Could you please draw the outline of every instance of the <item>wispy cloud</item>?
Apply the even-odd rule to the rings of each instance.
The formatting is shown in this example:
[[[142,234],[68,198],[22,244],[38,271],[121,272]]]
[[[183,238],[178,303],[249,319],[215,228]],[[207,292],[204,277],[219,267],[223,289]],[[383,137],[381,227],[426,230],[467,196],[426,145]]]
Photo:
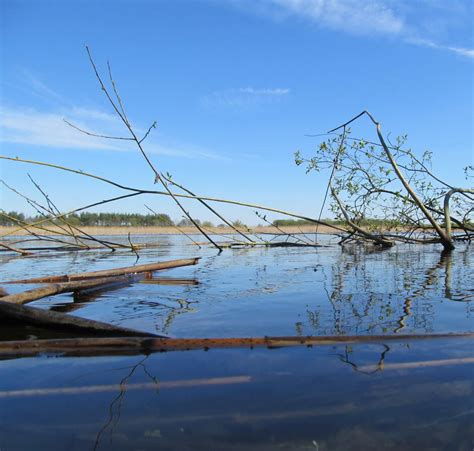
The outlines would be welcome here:
[[[289,13],[306,17],[323,25],[334,29],[343,30],[358,34],[370,34],[374,33],[389,34],[395,34],[401,32],[405,25],[402,18],[397,16],[395,12],[387,5],[380,1],[368,0],[359,1],[349,0],[270,0],[274,5],[281,8]]]
[[[447,50],[455,53],[462,56],[470,58],[474,58],[474,49],[470,49],[461,47],[447,46],[438,44],[432,41],[427,39],[417,38],[407,38],[406,41],[413,44],[426,47],[443,50]]]
[[[111,141],[107,141],[86,135],[75,130],[63,121],[64,115],[56,112],[46,112],[40,111],[30,108],[16,108],[2,107],[0,110],[0,140],[5,143],[25,144],[31,146],[37,146],[68,149],[90,149],[113,150],[123,150],[123,147],[116,145]],[[94,128],[90,128],[90,121],[83,115],[75,115],[71,110],[71,114],[67,116],[79,127],[96,132],[97,123]]]
[[[116,122],[118,117],[113,114],[107,113],[97,109],[88,108],[73,106],[69,113],[76,117],[103,121],[110,122]]]
[[[229,107],[246,107],[277,102],[290,94],[290,89],[286,88],[263,88],[243,87],[217,91],[201,97],[201,102],[204,107],[217,107],[222,106]]]
[[[0,142],[7,144],[25,145],[37,147],[53,148],[65,150],[100,150],[130,152],[138,152],[133,142],[112,140],[89,136],[73,128],[64,122],[64,118],[80,128],[96,134],[104,134],[110,136],[121,136],[121,127],[114,116],[99,110],[80,107],[75,107],[57,112],[45,112],[30,108],[0,107]],[[153,154],[180,158],[228,160],[227,157],[214,152],[197,148],[193,146],[178,147],[161,145],[152,138],[146,144],[146,152]]]
[[[29,71],[27,70],[23,70],[22,75],[26,82],[24,86],[33,96],[39,97],[50,102],[57,102],[64,103],[65,99],[58,93],[53,89],[48,86],[38,77]]]
[[[48,86],[31,72],[23,70],[23,82],[17,87],[33,96],[41,99],[43,108],[22,107],[14,105],[6,106],[0,106],[0,143],[12,145],[17,149],[22,145],[30,147],[59,149],[66,150],[96,150],[101,151],[138,152],[133,141],[107,139],[91,136],[81,132],[67,124],[64,119],[81,129],[94,134],[119,137],[127,137],[126,131],[117,116],[100,109],[74,105]],[[156,131],[147,138],[145,145],[147,153],[180,158],[224,160],[230,160],[227,156],[191,145],[173,146],[164,145],[156,140]],[[143,135],[148,128],[133,124],[136,134]]]
[[[472,9],[461,4],[454,0],[448,2],[399,0],[246,0],[230,0],[230,4],[237,6],[242,10],[252,13],[260,14],[278,20],[283,20],[293,17],[299,17],[313,22],[322,27],[357,35],[380,36],[390,36],[401,40],[407,43],[452,52],[463,57],[474,58],[474,50],[463,46],[440,43],[439,39],[446,40],[448,28],[452,30],[459,28],[459,23],[463,23],[470,41],[472,34],[472,24],[464,22],[472,20]]]

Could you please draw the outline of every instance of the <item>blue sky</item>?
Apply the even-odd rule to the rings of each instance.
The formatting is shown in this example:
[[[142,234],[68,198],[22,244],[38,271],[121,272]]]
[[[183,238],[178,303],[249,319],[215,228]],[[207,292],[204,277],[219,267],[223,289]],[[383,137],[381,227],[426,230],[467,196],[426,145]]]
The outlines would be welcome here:
[[[102,140],[82,135],[62,122],[63,117],[93,132],[118,135],[125,132],[101,92],[88,61],[84,45],[89,45],[100,70],[106,73],[106,63],[109,59],[129,116],[136,129],[143,132],[156,119],[158,126],[144,146],[157,167],[199,194],[253,202],[317,216],[326,184],[326,175],[307,175],[293,163],[293,152],[298,149],[309,156],[319,140],[304,135],[325,132],[366,108],[382,122],[384,131],[393,135],[408,133],[409,145],[418,152],[428,149],[434,152],[434,171],[455,185],[465,185],[461,168],[473,162],[473,1],[415,0],[328,0],[88,1],[0,0],[1,25],[0,136],[1,154],[62,164],[148,189],[153,186],[153,175],[136,149],[128,143]],[[16,163],[0,162],[1,179],[34,197],[38,197],[26,174],[30,173],[64,211],[116,194],[109,187],[83,178]],[[180,214],[168,199],[151,197],[114,204],[100,210],[146,212],[144,203],[179,220]],[[31,212],[25,202],[1,187],[1,209]],[[251,224],[259,222],[252,211],[224,205],[220,210],[231,218],[240,218]],[[374,139],[373,131],[364,120],[353,130],[356,135]],[[200,219],[214,219],[191,202],[189,209]]]

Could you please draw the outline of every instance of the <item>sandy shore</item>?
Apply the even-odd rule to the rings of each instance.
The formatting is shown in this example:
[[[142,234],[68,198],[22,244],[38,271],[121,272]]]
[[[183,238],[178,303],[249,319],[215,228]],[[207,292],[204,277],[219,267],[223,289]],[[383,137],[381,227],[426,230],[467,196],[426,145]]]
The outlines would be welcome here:
[[[129,233],[132,235],[165,235],[180,234],[180,231],[174,227],[81,227],[81,230],[88,234],[95,236],[102,235],[126,235]],[[287,233],[314,233],[317,226],[302,226],[300,227],[281,227],[281,229]],[[6,227],[0,226],[0,236],[9,235],[17,235],[22,236],[27,235],[27,231],[13,227]],[[228,227],[215,227],[204,230],[211,234],[231,234],[236,232]],[[269,227],[256,227],[250,230],[256,233],[279,233],[276,228],[268,226]],[[326,234],[335,232],[336,230],[330,227],[320,225],[317,232]],[[183,227],[179,229],[188,234],[200,234],[195,227]],[[59,228],[53,227],[48,227],[52,231],[62,232]],[[32,229],[36,232],[45,235],[44,231]],[[240,229],[245,233],[248,231],[245,229]]]

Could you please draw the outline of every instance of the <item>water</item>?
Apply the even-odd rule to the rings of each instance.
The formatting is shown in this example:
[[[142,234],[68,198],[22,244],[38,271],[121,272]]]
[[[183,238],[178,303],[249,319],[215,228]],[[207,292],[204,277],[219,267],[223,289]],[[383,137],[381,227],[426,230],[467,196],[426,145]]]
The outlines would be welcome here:
[[[0,446],[1,450],[48,449],[180,450],[239,449],[273,450],[278,449],[312,450],[447,449],[472,450],[474,433],[474,365],[472,339],[448,338],[361,344],[270,349],[240,349],[159,353],[146,356],[76,357],[45,356],[0,361]],[[382,252],[362,247],[279,248],[226,250],[219,257],[212,248],[195,249],[177,236],[154,237],[164,246],[143,251],[139,263],[198,256],[203,257],[198,265],[156,273],[155,277],[190,279],[187,285],[140,283],[76,300],[68,293],[31,304],[173,337],[232,337],[278,335],[352,335],[466,332],[474,330],[473,251],[461,245],[451,255],[442,255],[439,246],[399,246]],[[132,265],[136,257],[129,253],[84,252],[73,254],[53,254],[40,258],[22,258],[0,253],[0,280],[79,272]],[[50,336],[42,330],[9,326],[0,331],[2,339]],[[10,293],[32,287],[7,285]]]
[[[184,278],[195,284],[177,285],[159,285],[145,282],[75,300],[69,293],[38,301],[29,305],[52,309],[151,332],[180,337],[216,337],[270,335],[333,335],[453,332],[472,331],[474,308],[474,254],[468,246],[460,247],[451,255],[442,255],[438,245],[415,246],[401,245],[383,251],[357,246],[345,248],[334,246],[315,248],[265,248],[228,250],[219,255],[209,247],[199,250],[183,241],[179,236],[160,236],[163,246],[141,252],[140,264],[163,260],[201,256],[198,266],[178,268],[154,274],[158,277]],[[41,258],[1,257],[0,280],[70,273],[133,265],[136,258],[131,252],[83,252],[72,254],[65,253]],[[10,292],[30,289],[31,285],[8,285]]]
[[[396,370],[388,369],[370,374],[363,373],[363,366],[376,364],[385,348],[381,345],[314,348],[192,351],[136,357],[23,359],[11,362],[2,362],[2,378],[0,394],[0,447],[5,450],[52,449],[84,450],[88,449],[141,450],[161,449],[194,450],[250,449],[261,450],[378,450],[382,449],[405,450],[436,449],[471,450],[473,433],[473,391],[472,364]],[[408,347],[404,344],[392,344],[385,358],[388,363],[430,359],[434,354],[440,359],[472,353],[471,343],[455,340],[443,344],[435,340]],[[77,393],[19,395],[7,397],[6,390],[73,387]],[[347,351],[358,370],[344,361]],[[84,393],[83,387],[98,387],[96,392]],[[208,381],[206,385],[189,384],[190,380]],[[166,387],[170,381],[182,382],[174,386]],[[105,389],[109,384],[115,384],[110,391]],[[142,383],[148,388],[133,388]]]

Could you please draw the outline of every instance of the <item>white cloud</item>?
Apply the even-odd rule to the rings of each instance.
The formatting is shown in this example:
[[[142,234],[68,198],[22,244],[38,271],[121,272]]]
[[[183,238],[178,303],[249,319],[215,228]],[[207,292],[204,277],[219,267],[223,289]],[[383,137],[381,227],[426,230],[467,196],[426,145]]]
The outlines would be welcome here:
[[[101,150],[138,152],[136,144],[130,141],[113,140],[89,136],[73,128],[64,122],[64,118],[78,127],[91,133],[125,137],[118,121],[114,116],[99,110],[77,107],[57,112],[46,112],[28,108],[22,108],[0,107],[0,143],[74,150]],[[147,153],[181,158],[227,160],[227,157],[205,150],[189,146],[184,149],[160,145],[154,141],[151,135],[147,140],[145,147]]]
[[[110,122],[116,122],[118,116],[95,109],[79,107],[76,106],[72,108],[70,113],[74,116],[89,119],[93,119]]]
[[[23,70],[25,82],[19,88],[43,100],[44,109],[13,106],[0,106],[0,142],[5,150],[5,144],[14,145],[15,151],[19,151],[19,145],[68,150],[94,150],[105,151],[138,152],[137,144],[132,141],[101,138],[88,135],[68,125],[65,120],[77,127],[93,134],[118,137],[129,137],[127,130],[116,115],[99,109],[74,105],[48,86],[28,70]],[[230,160],[226,156],[191,145],[173,146],[163,145],[156,140],[158,132],[155,128],[148,137],[144,145],[146,153],[181,158],[223,160]],[[132,125],[136,134],[140,137],[146,133],[149,127],[142,127],[132,121]]]
[[[374,33],[389,34],[395,34],[400,33],[405,26],[402,18],[397,16],[395,12],[387,5],[380,1],[366,0],[362,1],[352,0],[271,0],[272,3],[286,10],[290,13],[306,17],[321,24],[335,29],[348,31],[352,33],[361,34],[370,34]]]
[[[2,107],[0,110],[0,140],[5,143],[23,144],[37,146],[70,149],[91,149],[114,150],[123,150],[123,147],[116,145],[114,141],[105,140],[85,135],[69,126],[63,121],[64,115],[58,113],[44,112],[29,108],[14,108]],[[89,128],[90,123],[83,117],[70,114],[70,119],[76,126],[95,132],[95,128]]]
[[[204,106],[209,107],[223,106],[228,107],[245,107],[277,102],[291,93],[289,88],[263,88],[243,87],[211,92],[211,94],[201,97],[201,102]]]
[[[415,38],[407,38],[406,41],[413,44],[426,47],[437,49],[450,51],[462,56],[470,58],[474,58],[474,49],[469,49],[461,47],[447,46],[441,45],[427,39]]]
[[[464,56],[470,58],[474,58],[474,49],[470,49],[458,47],[445,46],[447,47],[442,46],[438,46],[438,48],[449,50],[462,56]]]
[[[463,30],[465,39],[466,35],[472,36],[472,9],[453,0],[440,2],[432,0],[425,1],[401,0],[288,0],[228,0],[231,4],[247,12],[254,13],[279,20],[294,17],[301,17],[322,27],[353,34],[376,36],[391,36],[413,45],[419,45],[435,49],[449,51],[461,56],[470,58],[474,58],[474,50],[463,46],[444,44],[439,43],[440,40],[447,42],[450,29],[454,33],[456,29]]]

